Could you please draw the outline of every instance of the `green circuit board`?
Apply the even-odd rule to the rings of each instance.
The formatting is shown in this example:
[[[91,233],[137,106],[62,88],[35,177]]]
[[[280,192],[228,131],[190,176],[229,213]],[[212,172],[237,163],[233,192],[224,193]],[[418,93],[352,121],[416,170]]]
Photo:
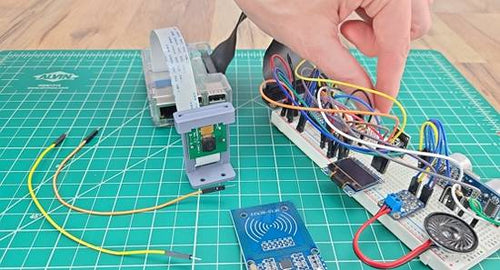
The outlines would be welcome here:
[[[197,128],[192,130],[188,135],[189,151],[189,155],[190,159],[193,159],[214,154],[223,152],[227,150],[227,141],[226,137],[227,133],[225,125],[221,123],[212,125],[210,129],[214,130],[207,135],[202,133],[203,128],[209,128],[207,127]]]

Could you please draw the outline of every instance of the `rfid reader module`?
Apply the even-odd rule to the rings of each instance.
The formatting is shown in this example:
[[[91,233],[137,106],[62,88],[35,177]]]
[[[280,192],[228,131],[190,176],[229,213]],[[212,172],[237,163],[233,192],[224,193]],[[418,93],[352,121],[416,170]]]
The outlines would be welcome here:
[[[231,212],[234,225],[246,264],[247,270],[256,270],[279,269],[283,270],[296,269],[312,269],[316,270],[327,269],[318,249],[306,228],[298,212],[293,203],[287,201],[283,202],[233,210]]]

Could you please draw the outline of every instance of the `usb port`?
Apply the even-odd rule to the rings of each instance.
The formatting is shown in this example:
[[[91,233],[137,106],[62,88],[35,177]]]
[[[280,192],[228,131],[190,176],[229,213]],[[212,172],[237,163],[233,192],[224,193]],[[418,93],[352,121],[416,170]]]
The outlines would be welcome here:
[[[226,99],[226,95],[224,94],[213,94],[215,95],[210,95],[208,96],[208,100],[209,104],[217,103],[220,102],[224,102]]]

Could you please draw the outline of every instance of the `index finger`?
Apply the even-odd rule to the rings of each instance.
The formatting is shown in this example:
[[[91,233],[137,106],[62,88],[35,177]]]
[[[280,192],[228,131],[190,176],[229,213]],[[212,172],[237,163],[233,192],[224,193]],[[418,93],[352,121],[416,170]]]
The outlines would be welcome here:
[[[391,1],[384,6],[373,18],[373,27],[376,40],[378,60],[377,65],[377,76],[376,89],[392,96],[396,97],[399,91],[400,83],[408,55],[410,44],[411,14],[411,0],[398,0],[396,1]],[[375,96],[375,107],[383,113],[389,112],[392,106],[392,101],[379,96]]]

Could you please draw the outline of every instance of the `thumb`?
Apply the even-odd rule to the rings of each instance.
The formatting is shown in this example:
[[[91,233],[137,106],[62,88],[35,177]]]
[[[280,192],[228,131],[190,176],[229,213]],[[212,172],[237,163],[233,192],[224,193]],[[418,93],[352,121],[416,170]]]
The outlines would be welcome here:
[[[376,56],[377,52],[376,47],[376,41],[372,25],[364,21],[358,20],[349,20],[344,22],[341,26],[340,30],[344,37],[366,56],[372,57]]]

